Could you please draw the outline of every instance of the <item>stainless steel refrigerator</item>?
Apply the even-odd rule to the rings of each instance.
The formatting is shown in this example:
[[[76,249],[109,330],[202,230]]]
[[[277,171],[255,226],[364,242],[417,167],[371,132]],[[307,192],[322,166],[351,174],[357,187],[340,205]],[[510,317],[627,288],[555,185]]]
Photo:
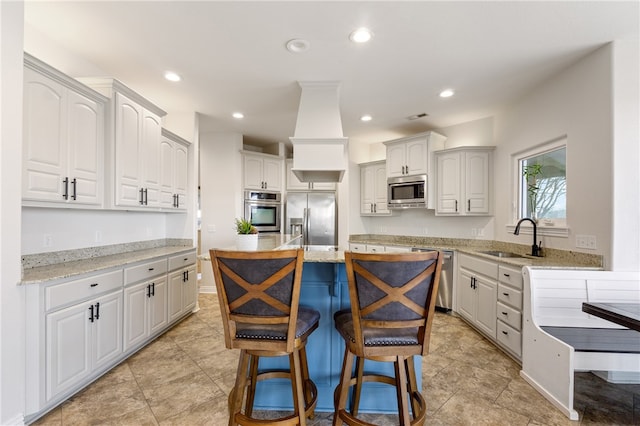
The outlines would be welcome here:
[[[288,233],[296,235],[302,234],[303,238],[302,243],[305,245],[326,245],[337,246],[337,208],[335,192],[302,192],[296,193],[288,192],[286,202],[286,216],[284,233]]]

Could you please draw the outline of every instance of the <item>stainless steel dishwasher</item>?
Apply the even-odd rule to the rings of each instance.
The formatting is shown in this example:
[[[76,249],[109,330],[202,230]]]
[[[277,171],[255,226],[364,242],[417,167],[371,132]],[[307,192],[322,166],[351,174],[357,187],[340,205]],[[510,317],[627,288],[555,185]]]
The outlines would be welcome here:
[[[448,312],[452,310],[453,294],[453,251],[447,251],[441,250],[443,254],[443,262],[438,292],[436,302],[436,308],[440,311]],[[421,252],[437,250],[430,248],[412,248],[412,251]]]

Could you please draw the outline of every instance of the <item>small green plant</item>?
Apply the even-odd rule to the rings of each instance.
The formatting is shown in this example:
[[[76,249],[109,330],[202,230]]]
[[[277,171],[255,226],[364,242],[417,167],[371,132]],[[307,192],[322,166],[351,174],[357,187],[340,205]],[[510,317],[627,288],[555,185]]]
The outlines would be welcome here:
[[[542,175],[542,165],[533,163],[522,167],[522,174],[525,179],[527,183],[527,190],[530,209],[531,215],[535,217],[537,213],[537,193],[540,188],[537,184],[538,176]]]
[[[257,234],[258,230],[252,225],[250,221],[245,219],[240,218],[236,218],[235,221],[237,234]]]

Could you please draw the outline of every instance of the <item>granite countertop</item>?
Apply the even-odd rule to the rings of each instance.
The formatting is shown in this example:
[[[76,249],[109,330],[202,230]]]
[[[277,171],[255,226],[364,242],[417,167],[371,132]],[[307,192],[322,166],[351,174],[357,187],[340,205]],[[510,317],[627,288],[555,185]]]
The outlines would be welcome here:
[[[21,283],[23,285],[36,284],[52,280],[68,278],[84,274],[108,269],[114,267],[120,267],[157,257],[172,255],[191,250],[195,250],[195,247],[185,246],[163,246],[137,250],[108,255],[50,264],[29,268],[24,268]],[[56,256],[56,253],[52,253],[51,256]]]
[[[603,261],[602,256],[570,251],[543,248],[544,257],[534,257],[529,255],[531,247],[527,245],[488,240],[474,240],[447,238],[416,237],[366,234],[367,235],[351,235],[349,243],[374,244],[413,247],[430,248],[438,250],[450,250],[482,257],[486,259],[515,266],[554,267],[570,268],[574,267],[584,269],[603,269]],[[521,255],[523,257],[497,257],[481,252],[489,250],[509,252]]]

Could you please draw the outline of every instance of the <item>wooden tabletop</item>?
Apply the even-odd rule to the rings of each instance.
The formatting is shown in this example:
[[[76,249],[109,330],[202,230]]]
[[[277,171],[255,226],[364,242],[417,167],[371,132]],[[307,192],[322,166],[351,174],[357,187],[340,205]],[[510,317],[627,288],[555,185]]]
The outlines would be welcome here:
[[[640,332],[640,303],[607,303],[583,302],[582,307],[582,311],[599,317],[623,326]]]

